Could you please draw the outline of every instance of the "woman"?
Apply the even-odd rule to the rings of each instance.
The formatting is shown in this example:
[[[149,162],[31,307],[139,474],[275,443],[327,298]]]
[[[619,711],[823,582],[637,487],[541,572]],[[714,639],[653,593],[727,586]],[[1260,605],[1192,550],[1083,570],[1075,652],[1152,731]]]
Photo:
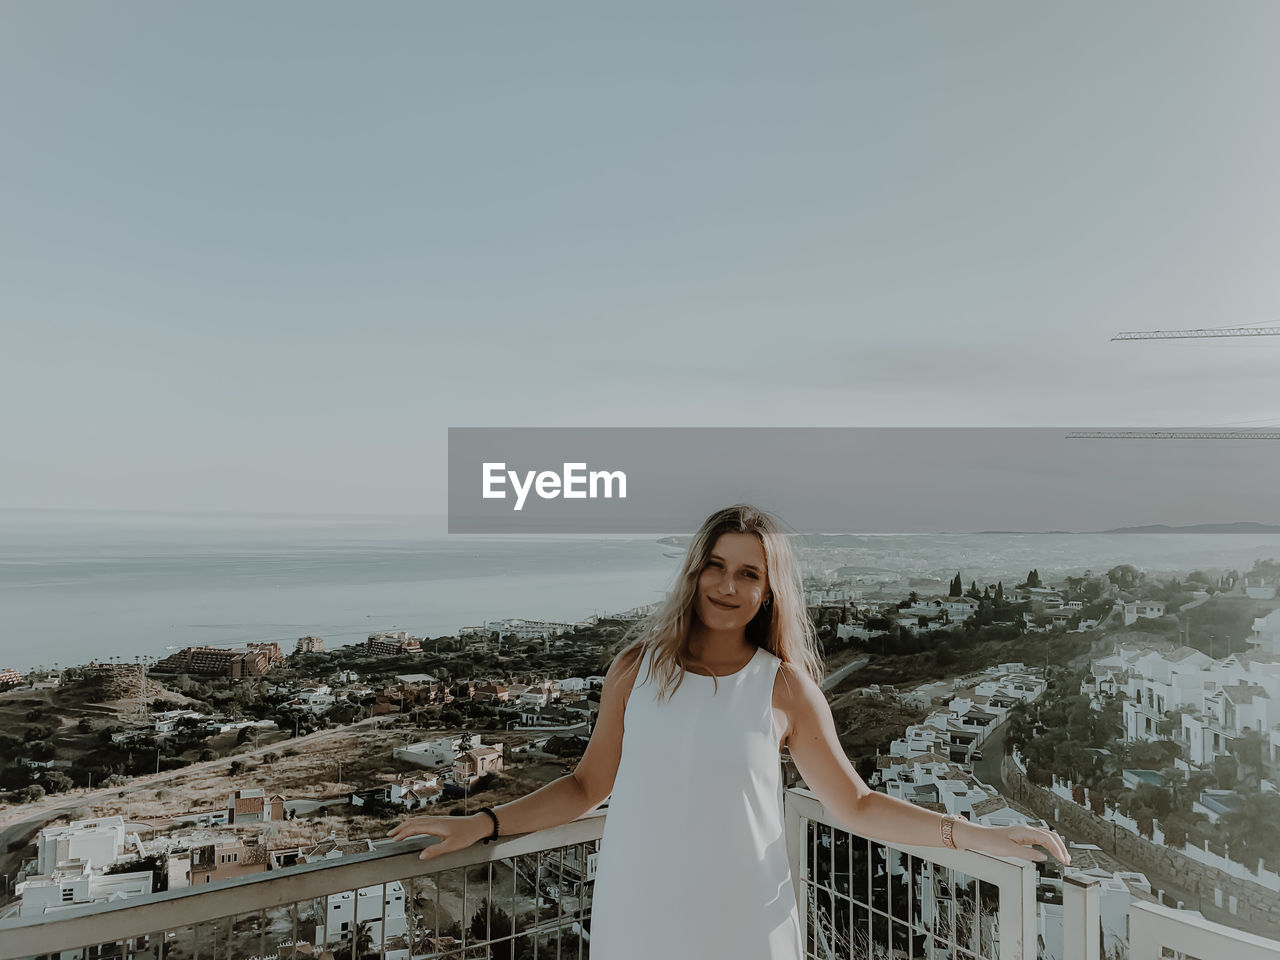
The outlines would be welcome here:
[[[741,504],[709,516],[690,545],[674,591],[613,661],[605,678],[598,718],[587,750],[574,772],[513,802],[466,817],[416,817],[389,832],[395,840],[426,833],[442,839],[421,854],[425,860],[488,838],[549,828],[577,818],[611,798],[598,860],[591,924],[591,960],[632,960],[731,957],[740,960],[798,960],[803,956],[784,828],[779,750],[786,745],[801,777],[837,822],[856,834],[886,842],[959,848],[1042,861],[1047,855],[1028,848],[1038,843],[1069,864],[1066,846],[1054,832],[1023,826],[993,828],[942,815],[869,789],[845,757],[821,684],[822,671],[800,579],[786,538],[773,516]]]

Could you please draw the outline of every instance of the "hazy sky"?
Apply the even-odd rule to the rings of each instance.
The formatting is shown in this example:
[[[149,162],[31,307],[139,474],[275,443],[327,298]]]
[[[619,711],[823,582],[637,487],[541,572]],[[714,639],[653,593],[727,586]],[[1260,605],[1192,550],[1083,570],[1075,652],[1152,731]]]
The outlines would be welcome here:
[[[1280,421],[1279,338],[1111,344],[1118,330],[1280,323],[1279,4],[1267,3],[553,3],[7,3],[0,7],[0,323],[0,506],[443,513],[447,426],[1197,426]],[[1187,515],[1175,511],[1133,523],[1278,518]]]

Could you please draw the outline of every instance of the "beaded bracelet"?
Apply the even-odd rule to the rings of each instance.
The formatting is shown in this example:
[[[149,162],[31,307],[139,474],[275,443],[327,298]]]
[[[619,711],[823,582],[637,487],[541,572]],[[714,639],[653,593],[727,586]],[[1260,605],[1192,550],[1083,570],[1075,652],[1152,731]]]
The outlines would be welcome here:
[[[482,843],[487,844],[493,839],[499,838],[499,820],[497,815],[491,807],[485,806],[477,812],[486,814],[493,820],[493,831],[491,835],[482,839]]]

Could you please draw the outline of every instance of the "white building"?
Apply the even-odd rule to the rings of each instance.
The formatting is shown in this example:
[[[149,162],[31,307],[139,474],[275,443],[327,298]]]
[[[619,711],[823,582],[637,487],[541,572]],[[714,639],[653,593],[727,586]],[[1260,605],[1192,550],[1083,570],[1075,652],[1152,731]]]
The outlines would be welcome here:
[[[153,880],[151,871],[145,871],[108,875],[82,867],[69,866],[55,869],[50,875],[33,877],[15,885],[15,893],[20,897],[19,916],[24,918],[44,915],[54,911],[96,902],[104,902],[146,896],[152,892]]]
[[[501,638],[512,634],[518,639],[541,639],[571,632],[575,626],[570,623],[539,621],[520,618],[511,618],[502,620],[486,622],[485,629],[487,633],[497,633]]]
[[[922,723],[909,725],[906,730],[904,736],[891,742],[888,756],[905,758],[932,752],[944,757],[949,757],[951,740],[947,730],[947,720],[950,714],[934,712]]]
[[[308,711],[316,715],[322,714],[333,708],[336,703],[336,698],[330,686],[325,685],[302,688],[286,705]]]
[[[1247,639],[1251,647],[1259,651],[1280,655],[1280,609],[1276,609],[1264,617],[1255,619],[1252,628],[1252,635]]]
[[[55,867],[75,860],[91,868],[100,868],[114,865],[121,856],[144,855],[143,847],[136,833],[126,833],[122,816],[116,816],[76,821],[61,827],[47,828],[40,831],[37,840],[37,872],[43,874],[51,872]]]
[[[1261,651],[1232,655],[1217,661],[1187,646],[1170,649],[1122,646],[1112,655],[1095,660],[1090,667],[1094,680],[1081,686],[1099,704],[1123,691],[1122,711],[1126,741],[1160,739],[1160,725],[1168,713],[1178,710],[1182,718],[1171,734],[1183,745],[1188,762],[1198,765],[1211,763],[1214,757],[1229,754],[1231,743],[1249,729],[1267,734],[1270,760],[1280,759],[1280,741],[1270,746],[1271,734],[1280,720],[1280,657]]]
[[[1076,872],[1099,879],[1098,889],[1104,956],[1126,955],[1128,946],[1128,918],[1132,886],[1151,892],[1150,882],[1142,873],[1109,872],[1097,867]],[[1045,960],[1063,960],[1065,954],[1063,938],[1063,910],[1062,879],[1043,876],[1038,879],[1037,931],[1041,946],[1039,953]],[[1073,849],[1099,849],[1091,845],[1073,845]]]
[[[315,944],[333,945],[349,941],[362,925],[376,945],[387,941],[385,956],[389,960],[408,960],[410,953],[406,937],[408,929],[405,907],[405,891],[401,882],[394,882],[361,888],[356,891],[348,891],[323,898],[324,920],[315,927]]]
[[[1151,601],[1141,600],[1139,601],[1131,601],[1124,604],[1123,613],[1123,621],[1125,626],[1131,625],[1139,618],[1157,618],[1165,616],[1165,603],[1161,601]]]
[[[400,782],[387,784],[374,789],[351,794],[350,801],[354,807],[362,807],[368,798],[379,794],[386,803],[411,809],[416,809],[435,802],[443,790],[437,776],[409,778]]]
[[[1044,689],[1045,681],[1040,677],[1025,671],[1021,664],[1016,664],[1018,669],[1007,674],[982,681],[976,685],[974,691],[975,699],[980,702],[984,700],[989,701],[993,698],[1006,698],[1024,701],[1030,701],[1036,699]],[[993,709],[988,704],[987,709]]]
[[[19,916],[38,916],[53,910],[103,900],[112,900],[149,894],[152,889],[152,873],[145,871],[104,876],[105,869],[147,854],[136,833],[126,833],[122,817],[118,816],[76,821],[64,826],[41,830],[37,838],[37,858],[23,870],[13,892],[21,897]]]
[[[152,715],[152,719],[155,732],[159,734],[166,734],[175,731],[179,725],[179,721],[184,719],[205,720],[207,716],[193,710],[178,709],[156,713]]]
[[[428,767],[451,765],[462,752],[462,736],[452,736],[423,741],[397,748],[393,752],[394,757],[419,766]],[[471,748],[486,746],[479,735],[471,735]]]

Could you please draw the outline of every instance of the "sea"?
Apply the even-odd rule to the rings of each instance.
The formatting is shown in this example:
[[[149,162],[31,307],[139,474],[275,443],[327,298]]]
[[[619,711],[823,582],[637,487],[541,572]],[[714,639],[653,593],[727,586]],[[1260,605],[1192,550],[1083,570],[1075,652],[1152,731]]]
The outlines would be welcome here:
[[[361,642],[373,632],[403,630],[420,637],[454,636],[459,628],[511,617],[571,622],[646,605],[664,597],[680,565],[680,548],[652,537],[457,536],[445,534],[436,519],[418,517],[227,514],[0,509],[0,669],[65,666],[110,658],[160,657],[189,645],[235,646],[250,641],[276,641],[289,651],[301,635],[321,636],[329,647]],[[855,571],[871,579],[949,580],[958,570],[965,581],[1017,583],[1034,566],[1044,580],[1129,563],[1149,571],[1248,570],[1255,559],[1280,558],[1280,535],[1184,534],[901,534],[853,534],[837,548],[801,550],[807,574]]]

